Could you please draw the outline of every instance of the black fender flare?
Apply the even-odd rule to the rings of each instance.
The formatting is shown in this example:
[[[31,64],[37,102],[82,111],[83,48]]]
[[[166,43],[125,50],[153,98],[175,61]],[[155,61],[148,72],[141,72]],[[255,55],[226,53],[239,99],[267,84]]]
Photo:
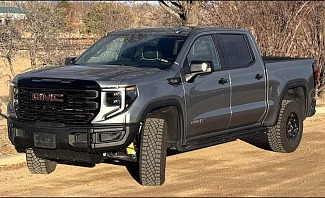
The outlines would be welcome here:
[[[296,80],[291,80],[286,83],[283,88],[281,93],[278,105],[276,112],[277,112],[277,117],[274,124],[277,122],[281,107],[282,102],[284,98],[288,91],[288,90],[299,87],[302,87],[304,91],[305,99],[305,108],[302,116],[304,117],[302,118],[306,118],[307,112],[308,103],[307,88],[307,81],[304,79],[300,79]]]
[[[163,100],[159,100],[152,102],[145,106],[141,112],[139,118],[140,118],[140,122],[143,122],[149,113],[157,109],[172,106],[176,107],[177,110],[179,115],[178,121],[179,123],[179,136],[178,143],[180,144],[183,142],[184,138],[184,128],[185,124],[184,117],[184,111],[180,102],[176,99],[161,99]]]

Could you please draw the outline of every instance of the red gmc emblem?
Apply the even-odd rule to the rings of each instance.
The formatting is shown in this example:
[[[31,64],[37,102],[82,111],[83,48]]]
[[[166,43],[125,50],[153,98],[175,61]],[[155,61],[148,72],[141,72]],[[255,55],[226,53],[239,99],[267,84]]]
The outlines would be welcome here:
[[[32,93],[31,98],[31,100],[36,101],[49,101],[60,102],[64,102],[64,95],[62,94],[52,94],[36,93]]]

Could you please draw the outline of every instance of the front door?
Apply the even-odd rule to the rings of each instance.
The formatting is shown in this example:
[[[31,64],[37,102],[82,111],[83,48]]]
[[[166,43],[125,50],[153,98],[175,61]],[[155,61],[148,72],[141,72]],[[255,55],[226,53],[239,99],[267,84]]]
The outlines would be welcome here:
[[[186,95],[186,107],[187,111],[186,124],[186,132],[187,130],[186,138],[189,138],[213,132],[224,130],[228,128],[231,113],[230,108],[230,85],[229,72],[226,70],[222,70],[218,54],[211,35],[206,35],[197,38],[193,43],[184,62],[184,69],[185,73],[189,71],[189,66],[191,62],[196,60],[207,61],[212,61],[213,69],[212,73],[205,75],[198,75],[193,82],[184,82],[184,87]]]

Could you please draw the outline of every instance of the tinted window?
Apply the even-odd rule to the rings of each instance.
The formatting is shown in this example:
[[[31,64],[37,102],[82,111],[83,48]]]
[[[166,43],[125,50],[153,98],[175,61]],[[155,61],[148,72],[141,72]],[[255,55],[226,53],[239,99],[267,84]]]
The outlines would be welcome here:
[[[189,71],[189,66],[192,61],[211,61],[214,69],[220,69],[221,67],[219,63],[219,59],[216,53],[216,51],[212,37],[210,35],[206,36],[203,36],[196,39],[191,47],[191,48],[186,58],[184,68],[187,71]]]
[[[233,68],[246,67],[254,60],[251,53],[250,48],[247,43],[246,38],[244,35],[232,35],[222,34],[217,38],[219,38],[224,57],[226,66],[229,67]]]

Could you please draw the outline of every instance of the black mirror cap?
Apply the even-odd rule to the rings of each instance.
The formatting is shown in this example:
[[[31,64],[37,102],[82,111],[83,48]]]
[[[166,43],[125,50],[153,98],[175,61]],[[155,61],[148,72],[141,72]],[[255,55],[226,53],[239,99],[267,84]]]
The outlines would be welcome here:
[[[190,72],[193,73],[208,73],[212,71],[212,63],[213,62],[209,61],[193,60],[190,65]]]
[[[65,61],[65,65],[73,65],[75,62],[77,57],[66,57]]]

